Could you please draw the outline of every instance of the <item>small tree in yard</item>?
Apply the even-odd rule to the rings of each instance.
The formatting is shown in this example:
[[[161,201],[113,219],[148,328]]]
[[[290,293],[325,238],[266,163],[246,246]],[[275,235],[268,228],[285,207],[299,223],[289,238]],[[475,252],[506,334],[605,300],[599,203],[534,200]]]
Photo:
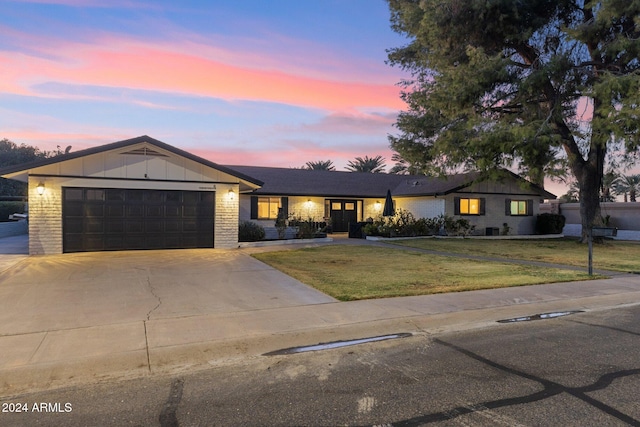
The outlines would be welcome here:
[[[637,159],[640,143],[640,19],[640,2],[625,0],[494,0],[389,0],[393,30],[409,37],[409,45],[389,50],[389,63],[410,72],[412,77],[404,82],[403,100],[409,105],[407,111],[401,112],[396,125],[401,134],[390,137],[390,146],[402,156],[405,151],[414,156],[416,149],[423,150],[441,173],[463,167],[491,173],[504,167],[516,167],[534,183],[543,186],[545,175],[569,171],[578,184],[584,241],[588,230],[600,220],[600,196],[605,164],[615,154],[625,154],[624,158],[631,161]]]
[[[278,211],[277,217],[274,224],[277,231],[278,237],[281,240],[285,238],[288,225],[288,221],[284,213],[284,212],[283,208],[279,208]]]

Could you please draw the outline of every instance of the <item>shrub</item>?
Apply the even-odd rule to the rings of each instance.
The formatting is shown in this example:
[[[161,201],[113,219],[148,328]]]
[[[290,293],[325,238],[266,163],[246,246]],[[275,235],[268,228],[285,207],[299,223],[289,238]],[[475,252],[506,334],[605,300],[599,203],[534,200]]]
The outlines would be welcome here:
[[[291,219],[288,225],[292,226],[297,227],[298,231],[296,237],[300,239],[309,239],[314,237],[315,233],[319,231],[318,229],[319,223],[315,222],[312,218],[308,218],[304,220],[300,217]]]
[[[406,237],[425,236],[438,234],[445,220],[444,214],[434,218],[422,218],[416,219],[412,213],[405,210],[399,209],[394,217],[380,217],[363,227],[365,235],[387,237]]]
[[[260,225],[251,221],[242,221],[239,225],[239,233],[238,240],[241,242],[250,242],[262,240],[265,238],[265,232],[264,228]]]
[[[544,213],[537,216],[536,227],[536,234],[558,234],[562,233],[563,228],[565,224],[565,216],[558,214]]]
[[[461,218],[457,219],[445,215],[443,218],[444,226],[447,234],[462,236],[467,236],[472,233],[475,229],[475,225],[471,225],[467,219]]]
[[[362,231],[365,235],[374,236],[376,235],[377,231],[377,229],[372,222],[369,222],[362,226]]]
[[[10,221],[8,216],[17,213],[24,213],[25,207],[25,203],[17,201],[2,201],[0,204],[0,222],[5,222]]]

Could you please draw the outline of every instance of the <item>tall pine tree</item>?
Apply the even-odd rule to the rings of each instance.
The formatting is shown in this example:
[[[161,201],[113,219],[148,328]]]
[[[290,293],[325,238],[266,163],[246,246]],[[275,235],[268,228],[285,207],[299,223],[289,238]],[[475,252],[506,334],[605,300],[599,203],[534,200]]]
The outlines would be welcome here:
[[[485,171],[516,166],[536,184],[543,185],[545,175],[557,172],[563,160],[578,183],[580,196],[583,236],[600,218],[599,192],[608,154],[624,151],[628,158],[638,154],[640,143],[638,132],[640,95],[640,0],[389,0],[393,30],[409,37],[410,44],[389,51],[389,63],[410,71],[413,78],[403,82],[403,99],[408,103],[408,110],[400,114],[396,125],[401,134],[390,137],[391,147],[400,153],[423,150],[441,172],[460,167]]]

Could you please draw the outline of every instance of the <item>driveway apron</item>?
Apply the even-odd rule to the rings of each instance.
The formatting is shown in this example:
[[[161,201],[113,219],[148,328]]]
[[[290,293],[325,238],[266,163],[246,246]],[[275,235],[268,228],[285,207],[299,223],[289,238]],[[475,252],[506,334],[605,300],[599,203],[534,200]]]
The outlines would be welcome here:
[[[236,250],[189,249],[181,250],[103,252],[26,257],[19,263],[5,270],[0,277],[0,336],[160,319],[218,313],[246,311],[335,302],[332,298]]]

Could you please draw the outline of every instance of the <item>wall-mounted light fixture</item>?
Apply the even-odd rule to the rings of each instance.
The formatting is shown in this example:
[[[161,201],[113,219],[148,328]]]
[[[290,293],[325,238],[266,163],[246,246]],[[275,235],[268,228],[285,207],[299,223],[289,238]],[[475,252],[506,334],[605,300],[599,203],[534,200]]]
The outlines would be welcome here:
[[[45,188],[44,183],[40,182],[37,186],[36,188],[37,192],[39,195],[43,195],[45,191]]]
[[[230,200],[234,200],[235,198],[235,193],[233,189],[229,189],[228,192],[228,197]]]
[[[382,206],[380,201],[376,201],[375,204],[375,209],[376,211],[380,210]]]

